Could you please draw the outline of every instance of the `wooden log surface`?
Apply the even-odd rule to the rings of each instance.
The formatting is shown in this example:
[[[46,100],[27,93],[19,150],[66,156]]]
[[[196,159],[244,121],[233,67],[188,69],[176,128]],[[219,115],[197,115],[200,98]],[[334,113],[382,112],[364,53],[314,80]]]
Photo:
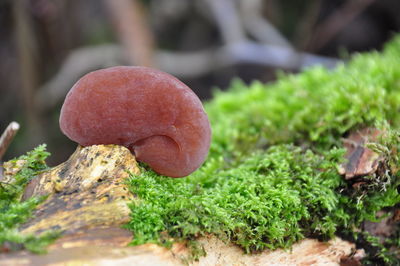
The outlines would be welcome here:
[[[58,230],[64,234],[71,234],[91,228],[106,227],[116,227],[129,221],[129,215],[130,211],[127,205],[134,197],[128,190],[125,180],[128,176],[128,172],[139,173],[135,158],[126,147],[114,145],[95,145],[88,147],[79,147],[68,161],[44,173],[38,178],[29,183],[24,194],[23,198],[48,195],[46,201],[39,206],[33,214],[34,218],[22,227],[24,233],[40,233],[47,230]]]
[[[63,235],[48,248],[48,253],[43,255],[37,255],[24,251],[14,252],[0,255],[0,265],[185,265],[185,258],[189,257],[189,252],[183,243],[177,243],[170,250],[153,244],[147,244],[139,246],[128,246],[133,236],[128,230],[122,229],[122,225],[129,221],[130,210],[127,204],[135,198],[130,194],[124,181],[128,176],[128,172],[139,173],[136,161],[133,155],[125,147],[114,145],[96,145],[88,147],[79,147],[68,161],[45,172],[28,184],[23,198],[34,196],[48,195],[47,199],[37,208],[32,219],[22,226],[22,232],[27,233],[39,234],[48,230],[59,230]],[[193,265],[339,265],[342,258],[349,257],[355,249],[355,245],[346,241],[336,238],[328,242],[321,242],[311,239],[306,239],[297,243],[289,250],[266,251],[256,254],[244,254],[240,248],[232,244],[225,243],[210,235],[199,239],[207,254],[196,262],[189,262]],[[14,169],[6,169],[8,173],[12,173]]]
[[[175,244],[171,250],[152,244],[148,244],[137,246],[126,246],[132,237],[130,232],[116,229],[108,230],[94,230],[86,232],[81,235],[76,235],[61,239],[49,247],[49,252],[44,255],[34,255],[25,251],[7,255],[0,256],[0,265],[80,265],[158,265],[162,266],[179,265],[187,265],[188,250],[183,243]],[[339,265],[344,258],[348,258],[354,250],[355,245],[337,238],[324,243],[313,239],[305,239],[293,245],[292,250],[284,250],[266,251],[256,254],[244,254],[242,249],[232,244],[225,243],[213,236],[199,238],[199,240],[207,254],[198,261],[189,262],[189,265],[199,266],[224,265],[297,265],[301,266],[316,265],[324,265],[328,266]]]

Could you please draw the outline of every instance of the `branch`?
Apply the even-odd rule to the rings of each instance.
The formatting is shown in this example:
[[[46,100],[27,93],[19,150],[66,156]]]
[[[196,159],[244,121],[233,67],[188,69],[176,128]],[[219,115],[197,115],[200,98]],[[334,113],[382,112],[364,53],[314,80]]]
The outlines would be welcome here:
[[[281,46],[287,48],[293,48],[289,41],[262,15],[262,0],[240,0],[240,9],[243,20],[243,25],[247,32],[259,41],[263,43],[272,45]]]
[[[290,70],[294,70],[303,69],[315,65],[322,65],[330,69],[336,66],[341,60],[302,52],[297,52],[294,50],[279,46],[268,45],[264,45],[249,41],[246,42],[240,43],[228,46],[227,49],[229,49],[232,55],[235,60],[234,63],[252,63],[271,67],[282,68]]]
[[[316,28],[308,46],[309,46],[307,50],[312,51],[318,51],[331,41],[341,30],[353,20],[369,6],[376,0],[360,0],[358,1],[346,1],[344,5],[331,15]]]
[[[130,61],[130,64],[145,66],[153,66],[154,64],[153,58],[154,46],[154,42],[153,37],[148,25],[147,25],[145,16],[143,15],[144,9],[139,0],[105,0],[105,3],[110,13],[113,24]]]
[[[20,125],[16,122],[11,122],[7,127],[3,133],[0,138],[0,161],[7,150],[7,149],[18,131],[20,127]]]
[[[243,41],[246,37],[238,14],[233,0],[217,0],[219,1],[211,0],[204,0],[208,5],[211,9],[211,11],[225,43],[231,43]]]
[[[68,56],[64,61],[59,70],[53,77],[38,90],[35,100],[38,107],[42,111],[53,107],[62,99],[63,99],[68,91],[76,81],[89,72],[99,69],[129,63],[123,53],[123,49],[118,45],[100,45],[96,46],[79,48],[70,52]]]

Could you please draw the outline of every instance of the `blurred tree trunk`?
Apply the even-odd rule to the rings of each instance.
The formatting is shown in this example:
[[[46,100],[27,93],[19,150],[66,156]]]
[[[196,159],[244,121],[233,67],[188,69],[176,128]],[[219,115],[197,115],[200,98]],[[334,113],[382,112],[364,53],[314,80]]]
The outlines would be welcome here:
[[[17,47],[19,62],[21,88],[20,92],[24,110],[23,109],[24,116],[26,119],[26,128],[31,144],[36,143],[42,134],[40,123],[39,114],[34,102],[35,96],[35,92],[38,86],[39,80],[39,61],[38,46],[33,27],[33,22],[30,16],[28,9],[29,2],[26,0],[13,0],[13,12],[15,23],[15,30]]]
[[[148,66],[149,67],[154,66],[154,42],[152,34],[145,15],[145,10],[140,1],[134,0],[105,0],[105,3],[109,10],[112,21],[117,33],[117,35],[123,45],[125,51],[132,65]]]

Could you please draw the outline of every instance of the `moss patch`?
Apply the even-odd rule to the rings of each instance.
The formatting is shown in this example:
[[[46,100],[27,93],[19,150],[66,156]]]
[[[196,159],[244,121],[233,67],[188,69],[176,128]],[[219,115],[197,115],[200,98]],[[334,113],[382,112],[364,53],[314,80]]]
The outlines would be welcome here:
[[[364,220],[375,220],[377,211],[400,203],[398,190],[399,180],[397,170],[387,172],[386,181],[361,192],[354,191],[337,173],[337,167],[343,155],[341,140],[348,132],[369,126],[387,130],[391,135],[390,141],[374,144],[391,164],[398,165],[400,89],[400,36],[386,46],[385,51],[355,55],[347,65],[339,65],[333,72],[317,66],[297,75],[281,75],[277,82],[270,84],[255,82],[248,86],[236,80],[228,92],[216,92],[213,100],[205,105],[212,125],[213,137],[209,157],[204,166],[187,178],[173,179],[159,176],[150,170],[139,176],[132,175],[129,181],[133,193],[140,197],[132,203],[132,222],[126,226],[136,234],[132,244],[152,242],[168,245],[177,240],[192,240],[203,233],[211,233],[240,245],[247,252],[260,251],[266,248],[288,247],[297,240],[306,237],[328,238],[338,231],[350,233]],[[371,176],[372,180],[381,177]]]
[[[21,202],[21,196],[26,185],[31,179],[36,177],[40,172],[46,169],[45,159],[50,155],[46,150],[45,145],[42,145],[20,157],[7,163],[14,165],[21,164],[18,171],[14,176],[12,182],[0,182],[0,247],[3,251],[14,250],[25,248],[33,252],[40,253],[45,251],[45,247],[55,239],[59,235],[54,232],[49,232],[37,237],[32,235],[24,235],[18,232],[18,227],[30,217],[32,212],[43,200],[43,198],[33,197]]]
[[[296,241],[311,233],[318,232],[331,235],[336,229],[332,219],[336,219],[337,214],[330,213],[338,205],[339,197],[333,191],[342,182],[337,173],[334,164],[343,153],[338,150],[332,150],[322,158],[310,151],[304,152],[299,148],[288,145],[276,145],[265,151],[260,151],[253,154],[238,166],[233,168],[223,169],[223,161],[213,161],[208,164],[208,168],[186,179],[168,179],[148,171],[141,176],[132,176],[130,180],[132,190],[141,200],[133,207],[132,220],[129,227],[135,231],[134,245],[148,242],[167,243],[169,239],[159,233],[168,229],[168,237],[182,238],[193,237],[209,232],[217,235],[223,239],[230,240],[241,246],[248,252],[260,250],[267,248],[288,247]],[[312,218],[317,210],[325,212],[319,216]],[[350,218],[344,214],[343,219]],[[327,162],[326,157],[332,159]]]

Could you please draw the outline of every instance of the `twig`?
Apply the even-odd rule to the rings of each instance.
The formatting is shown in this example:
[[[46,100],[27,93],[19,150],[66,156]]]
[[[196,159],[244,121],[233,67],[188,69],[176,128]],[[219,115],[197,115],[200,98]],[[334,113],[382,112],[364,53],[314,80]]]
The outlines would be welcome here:
[[[11,122],[8,126],[3,133],[0,138],[0,182],[3,178],[3,169],[1,160],[3,156],[7,150],[8,146],[9,146],[20,127],[20,125],[16,122]]]
[[[233,43],[243,41],[246,37],[243,29],[241,23],[235,4],[233,0],[217,0],[219,1],[211,0],[205,0],[205,1],[211,9],[211,11],[225,43]]]
[[[376,0],[360,0],[358,1],[348,1],[338,10],[331,15],[316,28],[315,32],[310,41],[308,45],[308,51],[314,51],[314,52],[319,50],[332,40],[333,37],[337,35],[340,31],[361,13],[370,5]]]
[[[336,59],[327,57],[319,56],[303,52],[298,52],[294,50],[279,46],[269,45],[264,45],[250,41],[231,45],[225,48],[229,50],[233,59],[231,63],[237,64],[238,63],[250,63],[279,68],[284,68],[290,70],[297,70],[306,68],[315,65],[322,65],[328,68],[333,68],[341,61]]]
[[[295,30],[294,37],[294,44],[296,48],[301,50],[305,50],[306,46],[309,44],[313,34],[314,29],[318,20],[318,17],[321,9],[322,1],[318,0],[314,0],[309,2],[307,6],[308,8],[304,13]]]
[[[154,64],[153,58],[154,48],[154,39],[144,16],[144,9],[139,0],[104,0],[107,7],[110,13],[111,18],[120,40],[127,53],[130,63],[132,64],[144,66],[153,66]]]
[[[20,125],[16,122],[11,122],[8,126],[3,133],[0,138],[0,161],[7,150],[7,149],[18,131],[20,127]]]
[[[293,48],[289,41],[262,15],[262,4],[263,4],[261,0],[240,0],[240,9],[244,27],[249,34],[259,41],[266,44],[275,45],[293,49]]]
[[[99,69],[119,65],[124,65],[129,64],[129,60],[123,54],[123,48],[118,45],[99,45],[97,46],[83,47],[71,51],[56,74],[39,89],[36,95],[35,101],[41,112],[53,107],[64,97],[68,91],[77,80],[87,73]]]

